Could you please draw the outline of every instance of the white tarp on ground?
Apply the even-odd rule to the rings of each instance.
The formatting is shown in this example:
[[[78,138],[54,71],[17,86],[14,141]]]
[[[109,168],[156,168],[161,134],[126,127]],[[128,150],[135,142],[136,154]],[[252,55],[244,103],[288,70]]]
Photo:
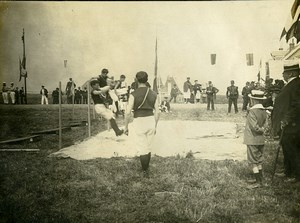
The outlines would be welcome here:
[[[194,157],[202,159],[219,160],[231,159],[238,160],[246,160],[246,146],[242,144],[242,137],[238,137],[236,131],[236,124],[231,122],[192,121],[160,121],[157,129],[157,133],[154,140],[152,153],[163,157],[179,155],[185,157],[188,152],[192,151]],[[50,155],[56,157],[70,157],[79,160],[83,160],[99,158],[124,157],[133,157],[137,155],[133,134],[126,135],[119,137],[114,136],[113,130],[108,131],[104,131],[89,139],[61,150]],[[129,125],[129,134],[133,131]]]

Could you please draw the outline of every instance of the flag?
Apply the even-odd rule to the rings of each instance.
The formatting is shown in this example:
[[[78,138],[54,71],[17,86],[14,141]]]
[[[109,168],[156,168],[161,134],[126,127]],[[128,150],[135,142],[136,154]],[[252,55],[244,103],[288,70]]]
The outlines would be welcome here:
[[[299,4],[300,6],[300,0],[295,0],[290,13],[287,20],[286,24],[282,31],[280,38],[280,41],[285,35],[287,43],[292,37],[295,37],[297,40],[297,44],[300,40],[300,25],[299,21],[300,17],[300,9]]]
[[[23,29],[22,41],[23,43],[23,56],[22,61],[21,61],[19,57],[19,67],[20,73],[19,80],[20,82],[22,77],[27,78],[26,63],[25,47],[25,34]]]
[[[253,60],[253,53],[248,53],[247,55],[246,53],[246,58],[247,66],[253,66],[254,65]]]
[[[156,39],[155,54],[155,62],[154,75],[153,90],[154,91],[157,93],[158,93],[158,89],[159,87],[157,83],[158,82],[157,75],[158,67],[158,63],[157,48],[157,37]]]
[[[211,54],[211,65],[215,65],[216,63],[216,54]]]
[[[262,62],[261,58],[260,60],[259,71],[257,75],[258,81],[259,82],[260,82],[261,76],[260,71],[261,73]]]

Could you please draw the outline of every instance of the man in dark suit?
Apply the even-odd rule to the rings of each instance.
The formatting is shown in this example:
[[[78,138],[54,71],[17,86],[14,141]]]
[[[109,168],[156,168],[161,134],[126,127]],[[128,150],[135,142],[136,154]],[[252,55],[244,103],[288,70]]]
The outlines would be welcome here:
[[[24,88],[25,87],[21,87],[21,89],[19,91],[20,101],[22,105],[24,102],[25,95]]]
[[[210,110],[210,106],[212,111],[213,110],[215,110],[214,104],[215,98],[216,100],[216,95],[219,91],[216,87],[215,88],[210,80],[208,83],[208,87],[206,88],[207,102],[207,110]]]
[[[250,82],[246,82],[246,84],[243,88],[242,91],[243,101],[243,105],[242,109],[243,111],[247,111],[247,105],[248,107],[250,100],[248,95],[252,92],[251,91]]]
[[[176,103],[176,99],[179,92],[179,90],[176,84],[174,84],[172,90],[171,88],[170,97],[171,95],[169,102],[171,102],[174,97],[174,103]]]
[[[238,91],[238,87],[236,86],[234,86],[234,82],[232,79],[231,84],[231,86],[227,87],[226,98],[227,96],[228,102],[228,113],[232,112],[231,111],[232,104],[234,104],[235,113],[238,113],[237,100],[239,95]]]
[[[187,79],[184,83],[183,88],[184,101],[185,103],[189,103],[190,101],[191,92],[192,88],[192,85],[190,81],[190,77],[187,77]]]
[[[299,64],[297,63],[295,64],[285,65],[284,67],[283,78],[287,84],[277,96],[275,99],[274,108],[272,114],[272,126],[274,135],[281,135],[282,133],[281,143],[283,151],[284,159],[285,176],[288,177],[288,181],[296,182],[300,180],[300,93]]]
[[[84,87],[84,90],[82,90],[83,103],[82,101],[83,104],[87,104],[87,96],[88,98],[87,91],[87,87]]]

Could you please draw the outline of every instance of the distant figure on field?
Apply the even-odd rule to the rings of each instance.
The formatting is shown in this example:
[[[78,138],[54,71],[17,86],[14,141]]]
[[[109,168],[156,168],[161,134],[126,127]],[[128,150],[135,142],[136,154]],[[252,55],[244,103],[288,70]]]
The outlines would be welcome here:
[[[215,110],[214,104],[215,98],[216,100],[216,95],[219,91],[216,87],[215,88],[210,80],[208,83],[208,87],[206,88],[207,102],[207,110],[210,110],[210,106],[211,106],[211,110]]]
[[[15,87],[13,82],[12,81],[9,89],[9,92],[12,104],[15,104]]]
[[[25,93],[24,88],[25,87],[21,87],[20,91],[19,89],[20,103],[23,104],[24,104]]]
[[[235,113],[238,113],[237,100],[239,96],[238,89],[238,87],[234,85],[234,81],[232,80],[231,82],[231,86],[227,87],[226,98],[227,96],[228,102],[228,113],[231,113],[231,109],[233,103],[234,105]]]
[[[2,91],[2,95],[4,104],[8,104],[9,103],[8,96],[8,92],[9,90],[6,84],[6,82],[3,82]]]
[[[195,80],[195,82],[193,88],[195,98],[195,102],[198,103],[200,103],[202,89],[201,91],[201,84],[198,83],[198,80]]]
[[[252,90],[249,96],[251,101],[251,107],[247,116],[245,129],[244,134],[244,142],[247,146],[247,157],[248,161],[252,168],[255,178],[255,184],[249,186],[248,189],[253,189],[262,186],[263,175],[262,170],[263,172],[263,160],[264,140],[265,142],[264,135],[264,131],[267,118],[267,114],[262,104],[262,103],[266,98],[263,91],[256,90]]]
[[[187,77],[187,80],[184,82],[183,89],[184,103],[188,103],[190,102],[191,92],[192,85],[190,81],[190,77]]]
[[[76,85],[72,79],[73,78],[69,78],[69,82],[68,80],[66,87],[67,103],[69,104],[73,104],[73,100],[75,99],[74,90],[76,86]]]
[[[82,103],[84,104],[87,104],[87,98],[88,100],[87,96],[88,97],[87,87],[84,87],[84,90],[82,90],[82,101],[83,99]]]
[[[176,84],[174,84],[171,90],[170,94],[170,98],[169,102],[171,102],[174,97],[174,103],[176,103],[176,99],[179,92],[179,90]]]
[[[20,99],[19,101],[20,97],[19,93],[19,89],[17,86],[15,89],[15,104],[20,104]]]
[[[246,82],[246,85],[243,87],[242,92],[243,100],[243,104],[242,111],[247,111],[247,110],[250,100],[249,96],[248,96],[251,92],[250,82]]]
[[[77,88],[79,89],[75,89],[75,103],[77,104],[81,104],[82,102],[82,92],[80,87]]]
[[[56,88],[52,93],[53,104],[59,104],[59,88]]]
[[[164,112],[169,113],[170,111],[170,104],[167,96],[165,97],[164,98],[164,99],[161,103],[160,108],[159,108],[161,112]]]
[[[41,103],[43,106],[44,102],[47,106],[48,104],[48,91],[43,85],[41,91],[40,89],[41,99]]]

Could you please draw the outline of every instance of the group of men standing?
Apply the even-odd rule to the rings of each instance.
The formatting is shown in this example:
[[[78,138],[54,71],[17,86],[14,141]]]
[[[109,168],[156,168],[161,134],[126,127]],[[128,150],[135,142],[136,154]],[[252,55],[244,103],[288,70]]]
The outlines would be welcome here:
[[[25,102],[25,92],[23,87],[22,86],[20,90],[17,86],[16,88],[13,82],[10,83],[10,86],[7,86],[6,82],[3,82],[2,89],[2,96],[4,104],[24,104]]]
[[[66,89],[67,103],[69,104],[73,104],[73,100],[74,100],[74,104],[87,104],[87,98],[88,96],[87,90],[86,86],[82,91],[80,87],[79,86],[77,90],[76,87],[76,85],[72,79],[73,78],[69,78],[69,80],[66,85]],[[41,104],[49,104],[48,97],[49,92],[48,91],[43,84],[41,87],[40,93],[41,97]],[[54,90],[53,90],[51,95],[52,95],[53,104],[59,104],[59,89],[58,87]],[[63,94],[63,92],[61,92],[61,97]],[[61,100],[61,103],[63,103],[63,100]]]
[[[190,81],[190,77],[187,77],[187,80],[184,82],[183,87],[183,91],[184,103],[199,103],[201,98],[201,93],[202,91],[201,84],[198,83],[198,80],[195,80],[193,85]]]
[[[194,102],[199,103],[202,95],[201,93],[205,94],[206,95],[207,105],[207,110],[215,110],[214,103],[216,98],[216,94],[220,91],[215,87],[213,86],[212,81],[209,81],[207,87],[203,89],[201,84],[198,83],[198,80],[195,80],[193,85],[190,81],[190,77],[187,77],[187,80],[184,82],[183,87],[183,91],[184,103],[192,103]]]
[[[79,86],[77,90],[76,87],[76,85],[72,78],[69,78],[69,80],[66,85],[66,89],[67,101],[68,104],[73,104],[73,100],[74,100],[74,104],[87,104],[87,89],[88,88],[84,87],[83,91]]]

